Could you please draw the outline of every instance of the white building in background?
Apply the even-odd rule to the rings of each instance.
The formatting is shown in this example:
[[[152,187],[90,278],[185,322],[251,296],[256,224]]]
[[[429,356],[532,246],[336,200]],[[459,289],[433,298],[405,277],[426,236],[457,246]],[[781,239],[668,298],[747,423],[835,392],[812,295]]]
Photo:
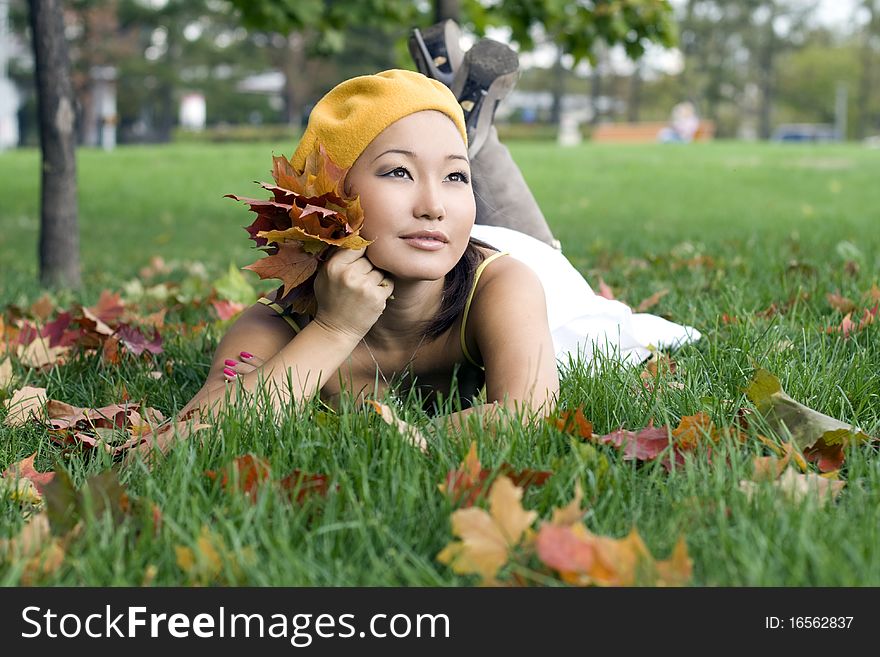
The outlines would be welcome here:
[[[191,92],[183,95],[180,105],[179,122],[182,128],[194,131],[200,131],[204,129],[206,124],[206,100],[204,94],[197,92]]]
[[[91,146],[100,146],[105,150],[113,150],[116,145],[116,132],[118,123],[116,90],[117,86],[117,69],[112,66],[95,66],[90,71],[92,82],[92,100],[94,108],[92,119],[86,127],[84,138],[84,144]]]
[[[8,76],[8,62],[10,54],[9,49],[11,36],[8,27],[8,0],[0,0],[0,151],[17,146],[19,141],[18,111],[20,104],[20,94]]]
[[[19,142],[18,110],[20,105],[20,96],[14,84],[7,77],[0,77],[0,151],[16,147]]]

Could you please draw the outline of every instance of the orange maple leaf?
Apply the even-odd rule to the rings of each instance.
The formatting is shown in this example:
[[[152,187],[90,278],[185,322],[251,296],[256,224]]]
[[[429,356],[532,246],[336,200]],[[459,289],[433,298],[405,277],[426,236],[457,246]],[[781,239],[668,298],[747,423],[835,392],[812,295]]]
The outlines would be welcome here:
[[[283,296],[300,287],[293,304],[295,310],[302,312],[314,309],[311,277],[321,260],[325,260],[331,248],[361,249],[372,243],[359,236],[364,217],[359,197],[345,195],[344,182],[348,170],[335,165],[322,146],[318,146],[307,158],[302,172],[297,171],[285,156],[273,156],[272,175],[276,184],[260,183],[261,187],[273,194],[273,198],[268,200],[251,199],[230,194],[226,196],[249,204],[250,210],[257,213],[257,219],[246,229],[258,246],[269,248],[271,255],[243,268],[254,271],[262,278],[278,278],[284,282]]]
[[[462,540],[452,541],[436,556],[438,561],[452,567],[453,571],[460,574],[479,574],[485,583],[493,583],[498,572],[509,559],[511,549],[520,544],[538,514],[533,511],[525,511],[520,502],[523,490],[513,484],[509,478],[501,476],[494,483],[489,494],[490,512],[473,506],[455,511],[452,515],[452,532]]]
[[[544,418],[549,422],[555,425],[557,429],[565,433],[575,435],[586,441],[591,439],[593,435],[593,426],[591,422],[587,420],[583,412],[583,406],[579,406],[574,411],[568,410],[563,410],[558,419],[551,417]]]
[[[278,245],[276,252],[243,268],[255,272],[263,279],[279,278],[285,285],[281,296],[286,296],[291,290],[307,281],[316,270],[318,262],[314,254],[307,253],[301,244],[294,242],[285,242]]]
[[[626,537],[619,539],[593,534],[581,524],[564,526],[547,523],[540,528],[536,538],[536,550],[541,561],[558,572],[562,580],[572,585],[625,586],[648,584],[658,586],[678,586],[686,584],[691,576],[692,564],[683,538],[679,539],[669,560],[657,562],[634,527]]]

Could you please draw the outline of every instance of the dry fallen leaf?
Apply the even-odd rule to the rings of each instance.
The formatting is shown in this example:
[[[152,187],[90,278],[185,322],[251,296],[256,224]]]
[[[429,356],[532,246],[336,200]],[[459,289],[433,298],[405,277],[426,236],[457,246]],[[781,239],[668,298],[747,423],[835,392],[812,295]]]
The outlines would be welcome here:
[[[583,491],[579,481],[575,486],[575,495],[569,504],[563,507],[554,509],[551,521],[553,525],[567,526],[582,522],[586,510],[582,509]]]
[[[797,447],[805,452],[822,441],[822,445],[829,446],[841,444],[845,446],[856,440],[870,440],[869,436],[857,428],[814,410],[796,401],[784,392],[778,379],[771,373],[763,369],[757,371],[746,390],[748,396],[771,427],[784,438],[790,435]]]
[[[802,501],[812,496],[821,504],[836,499],[846,482],[813,473],[801,474],[788,467],[780,477],[769,482],[769,484],[777,489],[785,499],[795,503]],[[750,499],[758,492],[761,482],[744,480],[740,484],[740,488]],[[762,472],[757,475],[763,477],[766,473]]]
[[[450,498],[453,502],[462,506],[474,506],[489,484],[493,471],[487,468],[483,468],[478,458],[476,441],[472,441],[469,451],[458,469],[449,471],[444,481],[438,485],[439,490]],[[497,474],[507,476],[514,485],[524,488],[533,485],[537,486],[542,485],[552,476],[552,472],[546,471],[536,471],[528,469],[517,471],[508,463],[502,463],[497,469]]]
[[[380,417],[388,424],[394,426],[407,442],[416,447],[425,454],[428,450],[428,443],[426,438],[422,432],[412,425],[398,418],[394,412],[389,406],[373,400],[367,400],[367,402]]]
[[[179,545],[175,546],[176,561],[178,566],[188,577],[193,582],[199,585],[205,585],[228,581],[228,577],[222,577],[227,569],[233,576],[237,576],[241,571],[241,564],[248,565],[255,561],[255,556],[253,548],[233,549],[228,548],[221,536],[211,531],[206,525],[202,525],[200,534],[193,547]]]
[[[456,510],[452,515],[452,533],[462,540],[450,542],[437,556],[438,561],[450,566],[457,574],[479,574],[484,583],[493,583],[498,571],[509,559],[510,550],[517,546],[537,516],[536,512],[524,510],[521,505],[522,489],[514,486],[509,478],[501,476],[494,483],[489,493],[490,512],[474,507]]]
[[[0,390],[7,388],[12,383],[13,377],[13,373],[10,359],[8,357],[0,361]]]
[[[9,563],[24,563],[20,582],[24,587],[39,583],[43,578],[57,571],[64,561],[65,552],[62,540],[52,535],[48,516],[44,511],[31,517],[16,537],[8,539],[0,539],[0,560]]]
[[[837,293],[827,293],[826,298],[829,304],[833,308],[842,314],[847,315],[851,313],[856,309],[856,305],[854,301]]]
[[[4,422],[8,426],[22,426],[33,418],[38,419],[42,418],[47,398],[45,388],[41,388],[26,386],[15,392],[11,398],[5,401],[4,405],[8,412]]]
[[[61,363],[70,350],[69,346],[60,346],[50,347],[48,341],[42,338],[37,338],[26,346],[19,346],[17,353],[18,358],[22,365],[36,369],[50,366]]]
[[[5,479],[17,479],[30,481],[36,487],[38,495],[40,495],[43,487],[54,479],[55,475],[55,471],[39,472],[35,469],[34,464],[37,452],[33,452],[30,456],[10,465],[0,476]]]
[[[645,312],[657,304],[665,295],[669,293],[670,289],[662,289],[643,300],[635,309],[635,313],[643,313]]]
[[[593,424],[583,415],[583,406],[579,406],[575,411],[565,410],[561,411],[559,418],[548,417],[544,418],[562,432],[577,436],[586,441],[590,440],[593,436]]]
[[[546,523],[541,526],[536,538],[536,550],[541,561],[558,572],[562,580],[570,584],[581,586],[593,585],[604,586],[632,586],[637,584],[660,586],[682,586],[690,580],[692,572],[692,562],[688,555],[684,539],[680,538],[668,560],[657,563],[634,527],[623,540],[593,534],[581,524],[565,525]]]

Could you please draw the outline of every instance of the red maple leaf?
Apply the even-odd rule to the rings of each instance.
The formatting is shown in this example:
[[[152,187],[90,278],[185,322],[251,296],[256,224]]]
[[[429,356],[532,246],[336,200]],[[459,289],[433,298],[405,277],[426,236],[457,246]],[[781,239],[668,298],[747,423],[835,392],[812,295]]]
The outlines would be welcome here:
[[[596,437],[595,441],[601,444],[608,444],[618,448],[623,452],[625,460],[634,460],[647,461],[655,459],[670,446],[668,427],[664,426],[658,427],[648,427],[637,431],[629,431],[622,428],[605,435]]]
[[[496,472],[482,467],[476,452],[476,442],[473,442],[467,455],[457,470],[449,470],[444,481],[438,485],[440,490],[449,496],[453,503],[466,507],[473,506],[488,488],[494,475],[498,476],[503,475],[509,477],[515,486],[525,488],[531,485],[543,485],[553,473],[549,471],[537,471],[528,469],[517,471],[509,463],[502,463]]]
[[[220,320],[228,320],[242,312],[246,308],[244,304],[238,302],[226,300],[214,300],[212,304]]]
[[[124,311],[124,304],[119,293],[112,293],[107,290],[103,290],[97,304],[88,308],[90,312],[102,321],[109,324],[117,320]]]
[[[154,333],[151,341],[137,328],[126,324],[122,324],[117,327],[115,334],[128,351],[135,355],[139,355],[146,351],[155,354],[162,353],[163,349],[162,344],[162,339],[157,329],[154,329]]]
[[[56,474],[54,471],[42,472],[38,472],[33,466],[36,455],[36,451],[33,454],[9,466],[0,476],[5,477],[22,478],[29,479],[37,488],[42,493],[44,487],[53,480]]]
[[[314,496],[325,497],[329,491],[329,478],[326,474],[307,473],[296,468],[279,482],[281,488],[288,493],[292,501],[294,501],[298,504],[303,504],[306,499]],[[338,491],[338,484],[334,488]]]
[[[220,482],[222,487],[227,490],[235,490],[248,496],[252,502],[256,501],[257,492],[260,485],[271,476],[271,467],[265,459],[248,454],[236,458],[220,476]],[[218,475],[214,470],[205,471],[205,475],[214,480],[218,479]]]

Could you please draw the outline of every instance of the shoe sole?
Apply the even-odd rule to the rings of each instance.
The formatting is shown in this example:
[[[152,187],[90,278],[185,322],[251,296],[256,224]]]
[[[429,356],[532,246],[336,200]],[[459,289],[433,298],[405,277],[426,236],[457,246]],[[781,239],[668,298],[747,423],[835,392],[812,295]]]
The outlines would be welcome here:
[[[472,158],[485,141],[498,104],[507,96],[514,87],[519,77],[519,63],[517,54],[507,46],[499,42],[483,39],[473,46],[464,57],[461,70],[456,76],[452,86],[452,90],[464,110],[466,124],[468,129],[469,152]]]
[[[459,26],[453,21],[447,20],[421,31],[416,28],[412,30],[408,45],[409,50],[419,72],[450,86],[455,72],[461,64],[464,54],[461,50],[458,41],[460,34]]]

